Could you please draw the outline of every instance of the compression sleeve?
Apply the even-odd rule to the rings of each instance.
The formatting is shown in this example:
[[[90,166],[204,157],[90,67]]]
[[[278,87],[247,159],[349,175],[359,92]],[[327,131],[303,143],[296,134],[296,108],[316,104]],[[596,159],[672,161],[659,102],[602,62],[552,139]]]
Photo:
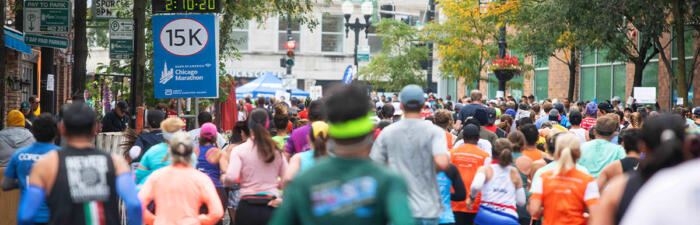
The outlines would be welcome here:
[[[128,225],[142,225],[142,213],[141,204],[136,191],[136,185],[134,179],[133,174],[129,172],[126,173],[123,173],[117,176],[116,181],[116,190],[119,195],[123,200],[125,204],[128,217]]]
[[[33,224],[33,218],[41,206],[45,199],[45,191],[43,188],[30,184],[24,191],[22,195],[17,215],[18,225],[29,225]]]
[[[527,200],[525,193],[524,187],[523,189],[522,187],[517,190],[516,191],[516,205],[521,207],[525,205]]]
[[[457,167],[452,164],[451,163],[446,172],[445,172],[448,177],[452,182],[452,187],[454,191],[451,195],[451,201],[464,201],[466,198],[467,192],[466,194],[466,189],[458,169],[457,168]]]
[[[470,188],[471,192],[470,194],[470,198],[475,199],[483,186],[486,178],[485,174],[481,172],[480,172],[475,175],[475,176]]]
[[[141,153],[141,147],[139,146],[134,145],[129,151],[129,155],[131,159],[136,159]]]

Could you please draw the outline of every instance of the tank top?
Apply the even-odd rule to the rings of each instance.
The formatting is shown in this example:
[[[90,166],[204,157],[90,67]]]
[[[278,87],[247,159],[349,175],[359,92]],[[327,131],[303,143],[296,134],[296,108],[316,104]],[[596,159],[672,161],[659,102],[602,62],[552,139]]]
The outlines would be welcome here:
[[[300,172],[304,171],[310,168],[314,165],[314,150],[310,150],[297,154],[300,154]]]
[[[447,176],[445,172],[441,172],[437,174],[437,178],[441,199],[444,209],[439,218],[439,223],[442,224],[451,223],[455,223],[454,213],[451,209],[451,194],[452,180]]]
[[[644,182],[640,174],[636,171],[629,172],[629,178],[627,182],[622,196],[619,203],[618,208],[615,214],[615,224],[619,224],[631,202],[637,193],[644,183]]]
[[[115,170],[111,156],[107,153],[92,148],[84,149],[77,149],[70,147],[65,147],[57,152],[59,157],[59,165],[55,182],[47,199],[47,204],[50,210],[49,224],[58,225],[119,225],[120,221],[115,181],[116,177]]]
[[[625,173],[629,171],[636,171],[638,167],[640,160],[639,162],[639,158],[629,157],[627,157],[620,160],[620,162],[622,167],[623,173]]]
[[[216,187],[223,187],[220,181],[221,173],[220,166],[217,164],[213,164],[207,160],[207,156],[210,152],[215,151],[221,151],[213,145],[209,145],[207,146],[199,146],[199,154],[197,158],[197,162],[196,167],[197,169],[205,174],[210,177]]]
[[[493,176],[489,181],[485,183],[481,191],[481,203],[480,207],[486,207],[505,216],[518,218],[515,199],[516,198],[515,187],[511,179],[510,174],[511,166],[507,166],[504,168],[497,164],[491,164],[490,166],[493,172]]]

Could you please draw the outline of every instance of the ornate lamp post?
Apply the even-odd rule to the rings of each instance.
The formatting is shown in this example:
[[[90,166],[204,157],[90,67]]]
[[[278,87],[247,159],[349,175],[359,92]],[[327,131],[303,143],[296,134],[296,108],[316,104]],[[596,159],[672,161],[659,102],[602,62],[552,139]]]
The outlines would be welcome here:
[[[499,89],[498,87],[497,97],[505,97],[505,90],[506,82],[514,77],[515,74],[520,71],[510,70],[495,70],[494,73],[499,81]],[[504,23],[499,28],[499,36],[498,40],[499,54],[499,58],[502,59],[506,57],[507,46],[506,37],[506,28]],[[488,13],[488,4],[494,1],[492,0],[479,0],[480,13]]]
[[[370,27],[371,25],[370,19],[373,9],[373,4],[369,1],[365,1],[361,6],[361,11],[365,19],[365,23],[360,22],[359,18],[355,18],[355,23],[350,23],[350,18],[354,10],[354,5],[349,1],[351,0],[346,0],[342,6],[342,10],[346,22],[345,23],[346,39],[348,36],[350,28],[354,31],[355,38],[354,45],[354,64],[357,69],[358,63],[357,56],[358,52],[359,38],[359,33],[363,30],[365,30]],[[365,31],[366,37],[368,36],[367,32]]]

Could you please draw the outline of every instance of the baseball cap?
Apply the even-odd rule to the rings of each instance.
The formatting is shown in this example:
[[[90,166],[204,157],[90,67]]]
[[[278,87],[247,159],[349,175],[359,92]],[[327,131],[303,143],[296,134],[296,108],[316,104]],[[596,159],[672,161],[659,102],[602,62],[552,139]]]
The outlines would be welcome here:
[[[610,113],[614,111],[614,110],[611,104],[606,101],[605,101],[598,104],[598,109],[599,109],[606,112],[606,113]]]
[[[200,130],[200,136],[204,138],[211,139],[217,135],[217,129],[215,125],[209,122],[204,124],[203,124]]]
[[[473,124],[467,124],[463,129],[463,136],[466,138],[477,138],[479,137],[480,127],[477,126]]]
[[[598,111],[598,107],[595,103],[591,102],[587,104],[585,110],[585,115],[596,115],[597,109]]]
[[[151,128],[160,128],[160,124],[165,118],[165,114],[160,110],[148,110],[147,112],[147,116],[146,116],[148,124]]]
[[[423,89],[416,85],[409,85],[405,87],[404,87],[400,93],[399,97],[401,104],[405,106],[406,107],[415,108],[419,108],[423,105],[424,101],[424,94]]]
[[[618,126],[618,124],[616,120],[611,117],[607,116],[603,116],[599,118],[598,118],[596,122],[595,128],[598,133],[603,136],[609,136],[613,134],[616,130]]]
[[[496,114],[498,114],[495,108],[491,107],[490,107],[488,108],[487,108],[488,122],[489,125],[495,123],[496,119],[498,115]]]
[[[479,107],[475,109],[474,114],[474,118],[478,121],[481,126],[487,126],[489,123],[489,116],[487,110],[483,107]]]
[[[693,114],[697,116],[700,116],[700,107],[697,107],[693,109]]]
[[[29,110],[30,108],[30,103],[27,101],[23,101],[21,104],[20,110]]]
[[[616,96],[615,96],[610,100],[613,102],[617,101],[620,102],[621,101],[620,97]]]
[[[512,109],[507,109],[505,112],[505,114],[507,114],[514,118],[516,115],[516,111]]]
[[[174,118],[168,118],[162,121],[160,126],[163,132],[163,136],[165,140],[170,141],[175,133],[183,131],[181,130],[185,125],[185,124],[180,118],[176,118],[172,117]]]

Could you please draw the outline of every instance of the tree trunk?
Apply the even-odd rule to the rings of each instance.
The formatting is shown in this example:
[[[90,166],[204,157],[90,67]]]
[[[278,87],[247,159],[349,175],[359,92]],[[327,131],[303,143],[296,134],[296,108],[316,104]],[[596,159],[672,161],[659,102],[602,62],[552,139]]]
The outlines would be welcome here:
[[[672,8],[673,26],[676,33],[676,38],[678,57],[677,72],[677,80],[678,88],[677,86],[678,98],[684,99],[684,105],[687,106],[689,105],[688,96],[688,86],[686,76],[685,48],[685,39],[684,35],[685,31],[683,15],[681,11],[682,4],[680,0],[672,0]],[[674,103],[670,104],[674,106]]]
[[[132,115],[136,115],[138,111],[138,107],[143,105],[144,95],[145,58],[145,22],[146,1],[134,1],[133,4],[134,30],[134,56],[132,60],[131,79],[131,101]],[[133,123],[134,129],[137,123]]]
[[[569,68],[569,85],[567,100],[568,98],[569,102],[574,102],[574,92],[575,86],[576,70],[578,62],[576,55],[577,53],[575,48],[571,48],[570,57],[570,62],[568,66]]]
[[[73,96],[82,96],[86,87],[86,62],[88,54],[86,34],[86,24],[87,0],[74,0],[74,24],[73,28],[74,32],[73,46],[74,60],[72,71],[71,92]]]
[[[641,87],[642,83],[643,76],[643,72],[645,65],[641,65],[644,63],[642,62],[634,61],[634,72],[633,83],[633,87]],[[634,88],[632,88],[632,92],[631,94],[633,97],[634,92]]]
[[[4,26],[2,26],[2,33],[0,33],[0,97],[0,119],[4,120],[6,114],[5,111],[5,101],[6,95],[5,90],[6,84],[5,86],[6,72],[5,67],[7,60],[7,55],[6,48],[4,44],[5,43],[4,36],[5,38],[4,31]],[[0,0],[0,16],[3,20],[2,21],[4,25],[4,19],[6,16],[5,8],[6,2],[5,0]],[[4,123],[0,121],[0,129],[4,128]]]

